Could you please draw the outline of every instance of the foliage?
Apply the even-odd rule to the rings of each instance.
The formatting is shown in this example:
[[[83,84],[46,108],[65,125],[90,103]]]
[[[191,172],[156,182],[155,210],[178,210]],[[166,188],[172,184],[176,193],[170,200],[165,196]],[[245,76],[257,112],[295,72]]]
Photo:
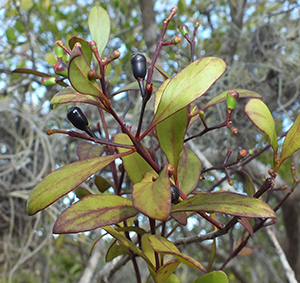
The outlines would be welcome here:
[[[194,101],[204,95],[226,70],[226,64],[222,59],[215,57],[206,57],[194,60],[194,48],[191,48],[191,63],[173,76],[169,75],[155,90],[152,75],[159,53],[163,47],[175,45],[181,41],[179,36],[167,41],[163,40],[169,23],[177,11],[174,7],[163,24],[162,32],[157,44],[157,51],[149,66],[147,79],[136,78],[142,98],[142,104],[137,131],[133,131],[114,110],[116,101],[109,99],[115,95],[109,92],[106,77],[110,64],[120,56],[120,52],[114,50],[108,58],[100,56],[108,42],[109,26],[109,16],[103,8],[96,6],[91,10],[88,22],[92,40],[88,42],[78,37],[72,37],[69,41],[70,50],[60,41],[56,42],[56,53],[58,62],[67,62],[65,70],[55,70],[57,74],[67,74],[69,85],[53,97],[51,105],[71,103],[75,102],[95,105],[100,113],[105,138],[100,137],[104,134],[99,130],[100,139],[87,125],[82,128],[89,136],[76,132],[57,129],[46,130],[48,135],[59,133],[94,142],[79,145],[77,151],[80,161],[59,168],[42,180],[33,190],[27,202],[27,214],[32,215],[44,209],[74,189],[101,169],[109,165],[113,178],[113,193],[107,190],[93,191],[65,210],[56,221],[52,232],[61,234],[88,231],[101,227],[114,238],[106,258],[111,260],[117,255],[128,254],[134,265],[137,282],[142,282],[136,259],[139,255],[147,264],[150,275],[155,282],[165,282],[181,263],[194,267],[205,273],[210,271],[202,263],[178,250],[173,234],[175,230],[166,233],[166,225],[184,226],[193,214],[198,214],[211,223],[216,229],[206,236],[213,239],[228,232],[239,222],[245,228],[240,242],[224,262],[220,269],[225,268],[229,261],[240,253],[254,233],[263,227],[267,220],[276,219],[276,212],[283,203],[285,199],[272,209],[267,203],[259,199],[263,194],[273,189],[274,181],[282,163],[300,148],[298,138],[299,117],[287,134],[280,157],[278,157],[277,136],[272,115],[257,93],[245,90],[229,90],[210,101],[200,109],[193,108]],[[201,162],[193,151],[188,148],[188,141],[202,136],[210,131],[226,127],[234,134],[238,134],[238,129],[232,126],[231,116],[240,98],[251,98],[245,108],[245,113],[254,124],[269,137],[269,144],[258,152],[242,150],[236,162],[227,163],[232,152],[228,151],[223,164],[206,169],[202,168]],[[216,169],[223,169],[226,175],[219,183],[227,181],[232,186],[234,182],[231,175],[242,171],[242,167],[269,148],[273,148],[273,168],[270,172],[270,177],[266,179],[258,190],[251,196],[221,191],[214,191],[215,184],[206,193],[197,188],[203,173]],[[228,107],[226,120],[216,126],[208,127],[205,118],[205,109],[223,102],[226,98]],[[224,272],[212,272],[199,278],[194,282],[229,282]],[[104,114],[112,116],[122,131],[111,137],[107,132]],[[147,128],[143,131],[144,112],[147,104],[154,95],[153,117]],[[196,119],[200,119],[204,127],[202,132],[185,138],[191,125]],[[137,217],[132,225],[131,219],[140,213],[149,218],[150,230],[140,229]],[[214,212],[234,216],[224,225],[217,221]],[[66,77],[45,76],[54,78],[43,82],[46,84],[65,83]],[[178,188],[180,199],[171,202],[171,188],[174,184]],[[194,37],[190,39],[185,30],[183,34],[189,44],[194,47],[194,38],[199,25],[197,22],[194,27]],[[159,148],[164,152],[167,162],[162,163],[154,157]],[[130,179],[132,190],[124,189],[124,169]],[[14,73],[30,73],[43,76],[34,70],[29,71],[19,67]],[[294,174],[294,182],[289,193],[293,191],[298,181]],[[140,241],[135,242],[130,232],[135,232]],[[171,255],[177,259],[166,261],[166,255]],[[132,89],[132,85],[122,88],[123,92]],[[153,146],[143,144],[148,138]],[[117,170],[118,159],[122,158],[122,163]],[[100,151],[94,144],[104,145]],[[251,221],[251,217],[256,219],[255,225]],[[246,175],[251,186],[251,177]],[[212,261],[215,255],[212,249]],[[163,222],[160,228],[159,221]]]
[[[64,135],[43,136],[49,150],[40,150],[40,140],[36,129],[58,128],[65,129],[70,127],[65,118],[68,103],[56,108],[49,113],[49,99],[62,87],[58,85],[44,87],[37,83],[41,80],[31,75],[11,74],[11,70],[17,67],[34,68],[44,73],[55,74],[52,65],[57,61],[52,51],[55,40],[60,39],[67,44],[73,34],[91,41],[88,31],[88,13],[91,9],[92,1],[60,0],[49,1],[33,0],[13,1],[4,1],[0,15],[3,26],[0,57],[1,81],[0,90],[2,110],[13,111],[14,115],[1,115],[1,133],[1,177],[1,233],[4,243],[0,252],[2,260],[1,277],[21,281],[26,271],[33,272],[35,266],[42,262],[45,270],[51,269],[51,280],[75,282],[90,268],[89,255],[80,259],[73,257],[83,268],[83,274],[75,274],[66,269],[65,277],[53,269],[60,269],[62,257],[73,259],[67,249],[45,262],[41,257],[40,248],[44,251],[51,243],[44,245],[54,221],[61,211],[77,200],[73,193],[66,195],[46,209],[32,217],[24,215],[25,201],[36,184],[52,170],[76,160],[76,147],[77,139]],[[296,119],[299,106],[297,99],[299,95],[299,62],[298,3],[285,1],[273,3],[264,0],[260,3],[245,1],[182,1],[178,3],[179,12],[170,23],[166,36],[180,35],[179,26],[185,23],[189,32],[197,20],[201,23],[196,36],[195,55],[200,56],[219,56],[227,62],[227,70],[207,92],[193,103],[191,114],[201,109],[205,111],[205,121],[207,125],[219,125],[226,117],[226,103],[219,103],[212,107],[202,109],[221,92],[225,101],[229,89],[236,89],[242,98],[243,88],[260,93],[274,118],[276,133],[282,136]],[[268,169],[272,168],[273,152],[270,148],[249,163],[242,170],[230,175],[235,184],[231,187],[221,180],[227,175],[222,165],[214,170],[209,169],[223,163],[227,149],[233,150],[227,163],[234,163],[241,147],[255,151],[266,148],[268,137],[257,130],[244,114],[244,105],[249,99],[239,99],[231,118],[232,123],[240,132],[232,136],[226,127],[187,141],[189,137],[199,134],[204,127],[198,115],[192,117],[185,141],[186,151],[193,151],[194,163],[186,170],[180,170],[179,182],[190,180],[186,175],[193,176],[189,186],[180,183],[179,187],[186,187],[185,195],[195,188],[205,191],[213,188],[254,194],[268,174]],[[107,56],[115,49],[122,51],[119,59],[110,63],[106,71],[106,81],[110,81],[108,88],[113,108],[127,125],[137,128],[140,103],[139,95],[135,90],[116,94],[134,79],[129,70],[132,52],[146,52],[152,59],[155,50],[156,38],[151,38],[154,46],[148,46],[147,37],[149,24],[143,25],[151,9],[143,13],[140,0],[128,1],[102,1],[101,6],[105,8],[111,16],[111,36],[102,56]],[[252,256],[237,256],[225,270],[231,282],[285,280],[284,265],[264,230],[248,241],[246,249],[252,251]],[[299,255],[297,247],[299,242],[298,209],[299,191],[296,190],[283,204],[277,213],[276,225],[272,226],[290,264],[299,280]],[[172,219],[166,223],[166,233],[172,232],[171,241],[200,236],[199,240],[189,244],[179,243],[180,251],[193,257],[203,264],[211,255],[212,241],[201,242],[201,234],[211,231],[211,224],[199,215],[195,214],[187,219],[187,226],[179,225]],[[181,44],[162,49],[159,64],[166,70],[163,77],[170,78],[190,63],[190,44],[184,39]],[[121,256],[102,267],[105,251],[101,249],[95,274],[112,282],[132,281],[131,262],[122,268],[128,256]],[[285,197],[286,189],[294,181],[289,169],[292,160],[298,171],[299,151],[280,166],[275,187],[263,198],[272,208]],[[242,236],[243,225],[235,225],[234,229],[216,241],[216,254],[210,269],[218,269],[239,243]],[[98,191],[113,190],[113,178],[108,166],[74,190],[78,198]],[[154,5],[156,35],[163,24],[163,20],[170,8],[168,1],[155,0]],[[192,282],[198,275],[199,271],[180,264],[176,270],[183,282]],[[88,114],[92,131],[97,132],[99,113],[91,104],[82,106]],[[145,111],[142,134],[153,117],[151,100]],[[109,135],[115,135],[119,130],[110,115],[105,115]],[[104,147],[94,144],[99,150],[87,150],[77,157],[85,155],[99,156]],[[154,155],[159,165],[164,164],[167,159],[158,148]],[[130,193],[132,189],[127,174],[122,171],[125,176],[122,191]],[[153,147],[157,139],[147,136],[142,142],[147,149]],[[95,233],[101,233],[102,228],[90,233],[80,233],[90,241],[95,239]],[[227,223],[229,217],[216,213],[218,223]],[[142,275],[147,273],[141,259],[137,258]],[[147,218],[139,214],[139,226],[143,227]],[[51,161],[51,165],[40,166],[40,160]],[[168,126],[162,126],[166,120],[156,126],[163,132]],[[37,277],[47,276],[47,272],[40,273],[35,268]],[[139,89],[139,84],[133,81],[131,89]],[[79,247],[71,251],[82,253],[86,250]],[[280,155],[284,138],[278,141]],[[107,243],[110,237],[102,237],[100,243]],[[159,81],[154,81],[154,92],[160,85]],[[16,35],[7,40],[12,30]],[[96,247],[91,258],[98,254]],[[76,236],[72,233],[71,237],[77,243]],[[96,97],[91,96],[98,106]],[[80,95],[75,94],[74,102]],[[243,2],[246,6],[243,14]],[[228,171],[235,169],[235,164]],[[112,272],[104,272],[112,268]]]

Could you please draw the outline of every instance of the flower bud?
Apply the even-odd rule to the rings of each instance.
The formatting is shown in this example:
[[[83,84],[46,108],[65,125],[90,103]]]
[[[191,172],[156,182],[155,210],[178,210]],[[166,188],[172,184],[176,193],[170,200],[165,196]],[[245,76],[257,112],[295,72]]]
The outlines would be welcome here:
[[[44,86],[50,86],[56,84],[56,77],[42,77],[41,82]]]
[[[57,75],[60,75],[64,77],[68,77],[68,68],[66,64],[60,60],[53,66],[54,70]]]
[[[64,54],[64,52],[63,48],[59,45],[63,44],[62,41],[57,41],[55,45],[55,53],[57,57],[58,58],[62,58]]]
[[[238,161],[241,160],[247,156],[248,152],[246,149],[241,149],[238,151],[238,155],[237,159]]]
[[[227,93],[227,106],[228,108],[233,110],[235,107],[239,98],[239,93],[237,91],[233,90],[232,90]]]
[[[180,27],[180,31],[183,36],[184,36],[188,35],[189,31],[188,32],[188,27],[185,25],[181,25]]]
[[[143,54],[136,53],[138,54],[133,55],[131,59],[131,65],[133,74],[136,79],[144,79],[146,75],[147,71],[146,58]]]

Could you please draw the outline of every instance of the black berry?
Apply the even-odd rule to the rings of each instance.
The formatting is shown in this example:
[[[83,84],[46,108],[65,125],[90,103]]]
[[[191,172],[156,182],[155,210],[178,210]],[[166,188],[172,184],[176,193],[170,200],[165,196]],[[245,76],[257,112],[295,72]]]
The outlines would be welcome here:
[[[86,131],[87,128],[89,124],[87,117],[85,115],[79,107],[70,107],[67,112],[67,116],[68,120],[72,123],[74,127],[81,130]]]
[[[176,203],[178,200],[180,195],[179,190],[175,185],[171,185],[171,201],[172,203]]]
[[[138,54],[133,55],[131,59],[131,65],[133,74],[136,79],[144,79],[146,75],[147,71],[146,58],[144,55],[138,53]]]

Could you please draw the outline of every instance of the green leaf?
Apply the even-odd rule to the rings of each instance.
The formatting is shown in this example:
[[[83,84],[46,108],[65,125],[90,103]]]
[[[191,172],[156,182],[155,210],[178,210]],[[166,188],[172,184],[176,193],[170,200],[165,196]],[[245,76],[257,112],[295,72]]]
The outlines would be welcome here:
[[[150,234],[147,233],[143,235],[141,239],[143,253],[144,253],[152,264],[154,266],[156,266],[155,254],[153,249],[150,244],[149,239]],[[151,269],[151,266],[150,267]]]
[[[81,45],[82,50],[83,54],[86,59],[86,60],[89,65],[91,64],[92,56],[92,51],[90,47],[89,42],[82,38],[76,36],[72,36],[69,40],[69,46],[71,50],[72,50],[75,44],[75,43],[79,42]]]
[[[269,205],[259,199],[236,193],[228,192],[217,192],[213,193],[201,192],[196,192],[198,194],[173,206],[171,212],[184,211],[196,211],[200,210],[208,212],[214,212],[226,214],[243,217],[262,218],[276,218],[276,215]]]
[[[98,144],[94,144],[89,142],[82,142],[78,144],[76,150],[77,156],[78,156],[80,160],[82,160],[90,158],[98,157],[102,155],[104,151],[103,146]]]
[[[95,184],[100,192],[103,193],[111,187],[114,187],[114,184],[111,182],[107,180],[101,176],[96,175],[95,178]]]
[[[39,77],[53,77],[53,75],[37,71],[32,69],[22,68],[17,68],[11,72],[14,74],[18,73],[21,74],[32,74]],[[59,81],[56,83],[64,87],[67,87],[70,86],[66,83],[62,81]]]
[[[26,209],[28,215],[32,215],[42,210],[47,207],[51,204],[77,187],[84,181],[95,173],[109,164],[117,158],[123,157],[127,153],[118,154],[82,160],[83,161],[78,161],[62,167],[54,171],[42,180],[39,184],[35,186],[30,195],[27,201]]]
[[[178,259],[180,261],[185,264],[189,266],[195,267],[205,272],[205,267],[200,263],[191,257],[181,253],[178,249],[174,244],[163,237],[158,235],[151,235],[150,234],[149,239],[150,244],[154,251],[158,253],[168,254],[172,255]]]
[[[255,126],[265,133],[268,136],[270,144],[272,147],[274,151],[274,156],[277,155],[278,144],[277,141],[277,137],[275,129],[275,124],[272,116],[268,108],[261,100],[257,99],[252,99],[246,104],[245,109],[245,113]]]
[[[246,192],[248,196],[253,196],[255,193],[255,189],[254,184],[252,179],[248,173],[242,170],[240,170],[239,173],[240,173],[245,177],[246,181],[245,192]]]
[[[152,171],[154,175],[157,175],[149,164],[136,152],[135,152],[122,158],[125,171],[126,171],[130,179],[134,184],[142,181],[146,172],[151,171]],[[120,144],[131,145],[133,144],[129,137],[125,134],[121,133],[115,136],[114,141],[115,142]],[[123,148],[118,148],[119,152],[122,153],[127,152],[130,150]]]
[[[11,72],[13,73],[28,74],[32,74],[36,76],[43,77],[52,77],[53,75],[37,71],[32,69],[24,68],[17,68]]]
[[[194,152],[188,148],[189,147],[184,146],[180,154],[179,159],[177,172],[178,186],[186,195],[188,195],[197,187],[201,174],[202,166],[201,162]]]
[[[81,187],[77,187],[74,191],[75,194],[78,199],[82,199],[84,197],[88,195],[91,195],[91,193],[87,190]]]
[[[88,74],[91,69],[83,53],[80,45],[75,45],[72,51],[68,66],[68,72],[69,80],[73,88],[78,92],[84,94],[89,94],[103,99],[104,96],[100,89],[99,85],[95,79],[89,79]]]
[[[105,258],[106,262],[109,262],[115,258],[120,255],[127,254],[129,254],[129,249],[125,246],[124,245],[119,243],[116,239],[112,239],[112,240],[108,249],[107,250],[106,256]]]
[[[300,149],[300,112],[292,126],[289,130],[284,141],[281,154],[278,165],[277,166],[278,169],[285,160],[291,156],[298,150]]]
[[[134,207],[147,216],[154,219],[165,221],[168,219],[170,213],[171,203],[171,199],[170,182],[168,176],[167,167],[166,165],[155,181],[148,182],[144,182],[136,183],[133,187],[132,195],[133,203]]]
[[[144,259],[147,264],[151,267],[151,269],[155,270],[155,269],[148,257],[136,246],[121,233],[120,233],[111,227],[110,226],[106,226],[101,228],[103,229],[112,236],[132,251],[137,255]]]
[[[218,78],[224,73],[226,66],[225,62],[222,59],[213,57],[205,57],[207,58],[202,58],[195,61],[189,65],[172,78],[162,85],[163,92],[154,117],[149,127],[149,130],[162,121],[203,95]]]
[[[227,97],[227,93],[231,90],[226,90],[219,95],[210,100],[201,110],[203,111],[208,108],[221,102],[226,101]],[[249,90],[241,89],[235,89],[239,94],[239,98],[255,98],[262,99],[261,95],[260,95],[257,93]]]
[[[98,107],[103,108],[104,107],[100,100],[96,97],[91,95],[86,94],[82,94],[78,92],[70,86],[67,86],[67,87],[55,94],[52,98],[50,102],[50,108],[53,109],[53,106],[56,104],[78,103],[82,103],[94,105]]]
[[[161,149],[162,149],[168,159],[169,163],[173,165],[176,171],[180,153],[182,149],[184,141],[184,138],[188,122],[188,118],[187,107],[182,109],[160,123],[156,126],[156,130]]]
[[[193,282],[195,283],[229,283],[227,275],[222,271],[213,271],[213,272],[206,274],[200,277]]]
[[[155,282],[160,283],[165,283],[171,275],[176,269],[180,263],[181,262],[177,259],[172,259],[174,260],[171,260],[166,263],[157,270],[155,278]]]
[[[116,224],[129,218],[135,216],[138,212],[132,205],[132,201],[123,197],[112,195],[89,195],[67,208],[57,219],[53,228],[53,233],[58,234],[75,233],[93,230],[103,226]]]
[[[110,30],[110,19],[108,13],[102,7],[96,6],[91,9],[88,19],[88,24],[90,32],[92,39],[96,42],[100,58],[106,46],[109,38]]]

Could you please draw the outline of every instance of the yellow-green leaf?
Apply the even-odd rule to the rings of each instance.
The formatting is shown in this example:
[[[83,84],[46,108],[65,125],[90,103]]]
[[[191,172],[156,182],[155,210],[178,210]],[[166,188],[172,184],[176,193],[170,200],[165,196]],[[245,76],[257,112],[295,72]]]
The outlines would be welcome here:
[[[226,90],[219,95],[210,100],[201,110],[204,110],[212,106],[227,100],[227,93],[231,90]],[[260,99],[263,97],[257,93],[256,92],[244,89],[235,89],[239,94],[239,98],[256,98]]]
[[[101,156],[103,153],[104,152],[103,145],[95,144],[94,144],[90,142],[82,142],[78,144],[76,150],[77,156],[78,156],[80,160],[97,157]]]
[[[156,273],[155,280],[156,283],[165,283],[167,280],[176,269],[180,263],[181,262],[177,259],[174,259],[169,261],[159,268]]]
[[[170,254],[177,258],[180,261],[185,264],[190,266],[195,267],[205,272],[205,267],[200,263],[191,257],[181,253],[178,249],[174,244],[163,237],[158,235],[151,235],[150,234],[149,239],[150,244],[154,251],[158,252],[156,253]]]
[[[108,14],[105,9],[99,6],[96,6],[91,9],[88,19],[88,24],[90,32],[92,39],[96,42],[99,54],[101,56],[103,51],[105,48],[107,44],[110,32],[110,19]]]
[[[285,160],[291,156],[298,150],[300,149],[300,112],[292,126],[288,132],[284,141],[280,158],[278,165],[278,169]]]
[[[144,182],[136,183],[133,187],[132,195],[134,207],[147,216],[154,219],[165,221],[168,219],[170,213],[171,203],[171,197],[170,182],[168,176],[167,168],[166,165],[155,181],[148,182]]]
[[[109,164],[114,160],[123,156],[127,154],[125,153],[118,154],[82,160],[70,164],[62,167],[54,171],[42,180],[39,184],[35,186],[30,195],[27,201],[27,205],[26,207],[28,215],[32,215],[42,210],[48,206],[80,185],[84,181],[91,176],[101,169]]]
[[[145,173],[149,171],[153,171],[153,173],[157,175],[149,164],[136,152],[135,153],[122,157],[124,167],[126,172],[131,180],[134,184],[140,182],[144,177]],[[115,136],[114,141],[115,142],[120,144],[131,145],[133,144],[129,137],[125,134],[121,133]],[[125,148],[118,148],[119,152],[121,153],[128,152],[129,150]]]
[[[82,51],[80,44],[75,45],[71,52],[71,55],[68,66],[68,72],[69,80],[73,88],[78,92],[84,94],[89,94],[103,99],[104,96],[96,80],[94,79],[89,79],[88,74],[91,69]]]
[[[50,108],[53,109],[53,106],[56,104],[78,103],[82,103],[94,105],[101,108],[105,108],[104,107],[100,100],[96,97],[92,95],[84,94],[79,93],[70,86],[68,86],[54,95],[51,100],[50,103]]]
[[[108,262],[109,262],[115,258],[120,255],[127,254],[129,254],[129,249],[125,246],[124,245],[119,243],[116,239],[112,239],[109,247],[107,251],[105,259],[107,263]]]
[[[75,43],[79,42],[81,45],[82,51],[86,59],[88,64],[92,63],[91,62],[92,56],[92,51],[90,47],[89,42],[82,38],[76,36],[72,36],[69,40],[69,46],[71,50],[72,50],[75,44]]]
[[[188,122],[188,117],[187,108],[184,108],[179,111],[173,115],[163,121],[156,126],[157,135],[161,148],[167,157],[170,164],[172,164],[176,170],[179,158],[180,153],[183,146],[184,138]]]
[[[217,192],[213,193],[203,192],[196,192],[198,194],[173,206],[172,207],[172,212],[183,211],[196,211],[200,210],[208,212],[214,212],[226,214],[243,217],[262,218],[276,218],[276,214],[268,204],[259,199],[236,193],[228,192]]]
[[[123,197],[115,195],[89,195],[67,208],[57,219],[53,228],[53,233],[57,234],[68,233],[75,233],[93,230],[103,226],[116,224],[129,218],[135,216],[138,212],[132,205],[132,201]]]
[[[144,259],[146,263],[150,266],[152,270],[156,270],[155,269],[148,257],[135,245],[129,240],[121,233],[120,233],[111,227],[110,226],[106,226],[101,228],[104,229],[104,230],[115,238],[121,243],[131,250],[132,251],[137,255]]]
[[[213,271],[213,272],[206,274],[200,277],[193,282],[195,283],[229,283],[227,276],[224,271]]]
[[[192,150],[191,151],[188,147],[184,146],[180,154],[179,159],[177,171],[178,187],[187,195],[189,195],[197,186],[201,175],[202,165],[199,159]]]
[[[266,105],[265,104],[265,103],[258,99],[252,99],[246,104],[245,108],[245,112],[248,117],[257,128],[258,128],[268,136],[271,145],[273,149],[275,154],[277,155],[277,151],[278,147],[277,137],[275,129],[275,125],[274,120],[270,111]]]
[[[161,86],[163,92],[159,101],[156,97],[158,104],[157,109],[154,117],[149,127],[149,130],[162,121],[203,95],[218,78],[224,73],[226,66],[225,62],[222,59],[213,57],[205,57],[207,58],[202,58],[195,61],[189,65],[172,78],[164,82]],[[162,93],[158,91],[159,95]]]

